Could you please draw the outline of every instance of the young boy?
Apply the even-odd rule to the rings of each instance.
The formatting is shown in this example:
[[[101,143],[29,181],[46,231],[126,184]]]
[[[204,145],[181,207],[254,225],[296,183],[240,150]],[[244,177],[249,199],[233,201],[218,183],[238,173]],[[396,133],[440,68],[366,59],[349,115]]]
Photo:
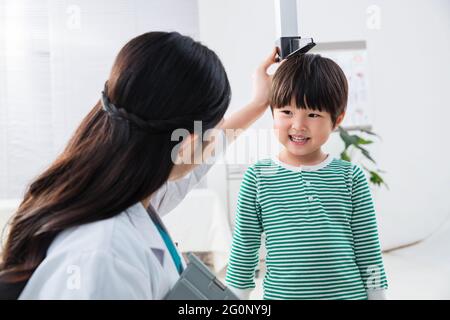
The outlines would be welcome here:
[[[266,264],[267,269],[263,285],[265,299],[384,299],[387,282],[383,265],[372,198],[364,173],[360,167],[324,153],[321,149],[328,139],[331,133],[343,120],[347,103],[348,87],[344,73],[336,63],[319,55],[305,54],[289,58],[279,67],[273,78],[271,102],[275,130],[279,140],[284,147],[277,157],[260,161],[248,168],[241,185],[230,259],[225,282],[244,300],[255,286],[254,279],[255,269],[259,260],[258,253],[261,241],[261,234],[265,232]]]

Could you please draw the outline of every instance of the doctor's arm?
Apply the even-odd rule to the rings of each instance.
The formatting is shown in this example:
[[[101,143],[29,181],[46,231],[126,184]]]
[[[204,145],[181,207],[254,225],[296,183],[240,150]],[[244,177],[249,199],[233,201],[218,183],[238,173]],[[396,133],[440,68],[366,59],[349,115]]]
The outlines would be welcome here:
[[[203,148],[201,164],[191,166],[191,171],[186,176],[179,179],[167,181],[159,190],[158,189],[149,201],[158,214],[162,216],[174,209],[185,197],[187,193],[193,189],[207,173],[211,168],[223,149],[226,149],[230,144],[259,118],[261,117],[269,105],[270,92],[272,80],[272,76],[267,73],[268,68],[276,62],[276,50],[275,48],[263,63],[262,62],[253,75],[253,96],[251,102],[242,108],[222,120],[216,127],[221,135],[220,139],[214,141],[218,143],[208,142]]]
[[[224,130],[226,134],[228,144],[232,142],[244,131],[254,123],[257,119],[261,117],[269,105],[270,94],[272,82],[272,75],[267,74],[270,66],[276,63],[276,48],[274,48],[271,53],[259,66],[253,74],[253,91],[252,98],[250,103],[228,117],[220,124],[218,128]]]

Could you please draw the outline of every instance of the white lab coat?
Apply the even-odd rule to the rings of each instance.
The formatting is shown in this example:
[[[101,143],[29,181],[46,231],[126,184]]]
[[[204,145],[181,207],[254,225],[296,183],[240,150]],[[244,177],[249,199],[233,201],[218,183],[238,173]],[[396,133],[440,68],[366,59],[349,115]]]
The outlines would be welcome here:
[[[179,278],[174,262],[165,244],[143,205],[139,202],[112,218],[83,225],[65,230],[56,237],[48,249],[46,257],[32,275],[18,299],[163,299]],[[186,177],[180,180],[167,182],[152,196],[151,203],[156,212],[161,216],[172,210],[210,169],[211,165],[204,164],[198,166]]]

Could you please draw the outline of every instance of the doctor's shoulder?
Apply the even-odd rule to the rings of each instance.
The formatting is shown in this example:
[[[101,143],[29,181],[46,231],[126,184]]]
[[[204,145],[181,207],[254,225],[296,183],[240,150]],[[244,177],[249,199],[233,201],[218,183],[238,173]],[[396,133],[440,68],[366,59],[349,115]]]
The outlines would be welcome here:
[[[136,232],[126,210],[112,218],[85,224],[65,230],[56,237],[48,249],[46,257],[32,275],[21,295],[20,299],[152,299],[153,294],[151,282],[152,276],[149,253],[144,242]]]
[[[72,254],[91,252],[101,252],[110,253],[117,256],[126,257],[137,250],[130,250],[131,245],[135,249],[135,243],[140,244],[139,240],[134,232],[130,232],[130,223],[125,210],[114,217],[81,225],[67,229],[58,234],[50,246],[47,252],[47,257],[64,252]]]

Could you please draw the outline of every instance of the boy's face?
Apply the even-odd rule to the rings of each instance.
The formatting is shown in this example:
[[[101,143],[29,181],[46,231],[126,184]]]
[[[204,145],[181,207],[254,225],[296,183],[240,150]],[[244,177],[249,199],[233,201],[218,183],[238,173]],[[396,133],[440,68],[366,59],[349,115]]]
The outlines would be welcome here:
[[[299,109],[294,104],[280,108],[273,108],[274,128],[279,140],[290,154],[294,156],[304,156],[309,155],[319,150],[323,144],[325,144],[334,128],[338,126],[343,120],[344,114],[341,114],[337,119],[335,127],[333,125],[330,113],[323,111],[316,111],[309,109]]]

